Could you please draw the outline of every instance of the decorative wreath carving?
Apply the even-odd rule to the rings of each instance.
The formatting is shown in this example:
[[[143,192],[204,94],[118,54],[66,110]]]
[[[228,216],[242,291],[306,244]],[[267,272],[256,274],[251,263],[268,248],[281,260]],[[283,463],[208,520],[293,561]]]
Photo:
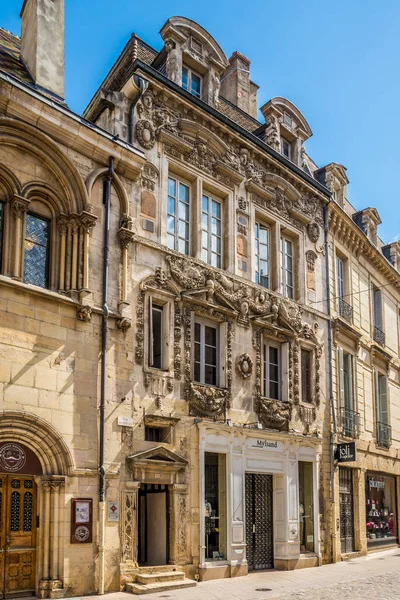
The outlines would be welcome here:
[[[253,371],[253,362],[249,354],[245,353],[241,353],[236,360],[236,369],[238,374],[244,379],[246,379],[250,377]]]

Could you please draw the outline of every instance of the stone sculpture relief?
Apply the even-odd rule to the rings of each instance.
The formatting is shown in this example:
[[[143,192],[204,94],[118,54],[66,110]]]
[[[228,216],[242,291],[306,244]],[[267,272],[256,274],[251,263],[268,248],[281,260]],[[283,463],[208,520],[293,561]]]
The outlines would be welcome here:
[[[244,379],[248,378],[252,375],[253,369],[253,362],[248,353],[243,353],[237,356],[236,363],[236,368],[238,375]]]

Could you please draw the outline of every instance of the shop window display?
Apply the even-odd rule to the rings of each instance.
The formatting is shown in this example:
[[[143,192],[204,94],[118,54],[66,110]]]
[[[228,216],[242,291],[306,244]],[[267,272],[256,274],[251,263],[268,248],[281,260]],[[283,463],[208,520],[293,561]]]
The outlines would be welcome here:
[[[298,464],[299,468],[299,509],[300,531],[300,549],[302,553],[307,552],[314,552],[314,535],[313,512],[313,463],[300,461]]]
[[[366,480],[366,529],[368,542],[368,546],[376,546],[396,543],[397,538],[396,515],[396,509],[395,478],[390,476],[386,476],[375,473],[367,473]]]
[[[226,560],[226,456],[222,454],[205,452],[205,552],[207,561],[217,561]]]

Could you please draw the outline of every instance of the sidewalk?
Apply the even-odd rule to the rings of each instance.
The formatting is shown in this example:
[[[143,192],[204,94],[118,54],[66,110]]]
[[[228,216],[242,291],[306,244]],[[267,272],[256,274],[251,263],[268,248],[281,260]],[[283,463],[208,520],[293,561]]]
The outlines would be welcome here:
[[[376,600],[400,600],[400,547],[387,551],[383,551],[364,557],[331,565],[294,571],[268,571],[252,573],[245,577],[218,580],[199,583],[197,587],[185,590],[163,592],[156,594],[135,596],[125,593],[114,593],[105,595],[105,600],[131,600],[135,598],[153,600],[266,600],[270,599],[289,600],[293,599],[320,600]]]

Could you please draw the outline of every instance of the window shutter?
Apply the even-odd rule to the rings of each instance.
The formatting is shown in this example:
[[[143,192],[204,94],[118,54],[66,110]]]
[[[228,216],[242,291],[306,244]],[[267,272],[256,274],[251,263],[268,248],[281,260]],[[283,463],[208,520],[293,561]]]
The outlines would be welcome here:
[[[385,424],[389,424],[388,396],[388,391],[387,376],[382,374],[379,378],[379,389],[380,403],[379,401],[380,407],[380,421]]]
[[[381,416],[380,409],[380,404],[379,383],[379,375],[378,371],[374,370],[374,381],[375,393],[376,413],[376,421],[380,422],[380,414]]]
[[[374,288],[374,323],[376,327],[382,331],[383,331],[382,307],[382,292],[380,289]]]
[[[152,302],[152,298],[153,297],[149,296],[149,366],[153,366],[154,364],[154,352],[153,331],[153,319]]]
[[[340,407],[345,407],[345,397],[344,374],[343,352],[342,348],[338,348],[338,366],[339,388],[339,393]]]
[[[354,411],[354,374],[354,356],[350,354],[347,355],[348,367],[348,396],[347,401],[349,410]]]

